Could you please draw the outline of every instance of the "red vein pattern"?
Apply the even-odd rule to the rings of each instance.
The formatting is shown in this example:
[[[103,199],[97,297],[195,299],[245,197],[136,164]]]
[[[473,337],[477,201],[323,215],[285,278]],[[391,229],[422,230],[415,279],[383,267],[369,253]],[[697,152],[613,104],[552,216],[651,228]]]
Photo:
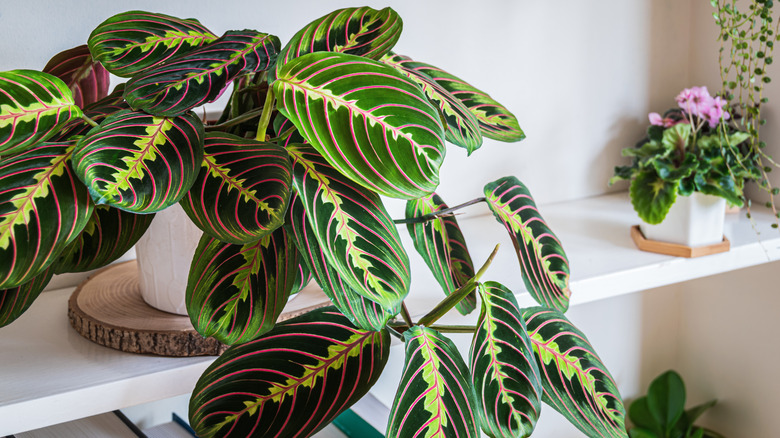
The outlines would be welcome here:
[[[454,215],[448,215],[423,222],[407,224],[407,228],[417,251],[422,257],[447,296],[464,285],[475,275],[473,264],[465,240]],[[437,193],[407,202],[405,214],[407,219],[437,212],[449,208]],[[476,308],[476,292],[472,292],[457,304],[456,309],[465,316]]]
[[[121,77],[130,77],[154,66],[165,62],[175,56],[192,50],[218,38],[195,19],[182,19],[162,14],[139,11],[129,11],[112,16],[99,25],[89,36],[88,45],[93,56],[112,73]]]
[[[220,38],[195,50],[171,59],[164,64],[134,76],[126,85],[125,98],[132,108],[160,116],[177,116],[206,103],[214,101],[235,78],[242,74],[264,71],[274,64],[281,44],[276,36],[248,30],[242,31],[228,31]]]
[[[63,80],[72,92],[75,104],[82,108],[106,97],[108,93],[109,83],[109,72],[99,63],[93,61],[87,45],[83,45],[58,53],[44,67],[43,72],[51,74]]]
[[[193,325],[203,336],[215,338],[221,342],[230,345],[244,343],[255,339],[272,328],[281,313],[295,282],[295,276],[298,265],[298,252],[294,244],[288,240],[283,228],[276,231],[253,243],[242,245],[224,243],[204,234],[200,241],[192,262],[186,294],[186,306]]]
[[[303,137],[326,158],[330,164],[353,181],[369,189],[390,197],[413,199],[432,193],[439,183],[439,170],[445,155],[444,130],[437,111],[419,89],[416,84],[387,65],[361,57],[338,53],[321,52],[309,54],[293,59],[280,69],[274,87],[281,113],[293,122]]]
[[[543,307],[522,309],[541,374],[541,380],[544,391],[543,401],[554,408],[563,415],[575,426],[589,437],[628,437],[625,426],[625,410],[616,383],[584,334],[579,330],[559,311]]]
[[[400,36],[403,25],[400,16],[391,8],[387,7],[381,10],[376,10],[366,6],[357,8],[347,8],[334,11],[313,21],[297,32],[290,40],[280,54],[279,64],[283,64],[292,59],[308,53],[327,51],[332,52],[341,52],[378,60],[393,47]]]
[[[190,403],[190,423],[199,437],[222,437],[226,438],[269,437],[301,438],[310,436],[322,428],[367,393],[382,372],[388,357],[390,341],[387,331],[364,331],[356,328],[341,314],[331,307],[316,310],[281,323],[262,337],[249,343],[230,348],[208,368],[196,385]]]
[[[446,139],[457,146],[465,148],[469,155],[480,147],[483,141],[479,123],[476,117],[466,105],[429,76],[411,67],[405,67],[407,62],[413,63],[409,57],[391,53],[383,57],[380,61],[391,66],[417,83],[420,88],[425,94],[437,107],[442,117],[446,122]]]
[[[0,289],[8,289],[30,281],[55,261],[63,249],[78,236],[87,223],[94,209],[86,189],[75,177],[69,162],[73,146],[65,143],[45,143],[20,154],[0,161]]]
[[[222,132],[211,132],[206,134],[204,145],[204,159],[197,179],[180,204],[198,227],[208,234],[224,242],[238,244],[254,242],[271,232],[283,224],[290,196],[292,175],[291,164],[284,148],[277,144],[244,139]]]
[[[476,411],[476,395],[468,377],[468,369],[453,343],[435,330],[422,326],[415,326],[403,333],[406,345],[404,369],[391,411],[386,436],[400,438],[414,437],[443,438],[457,437],[461,438],[480,437]]]
[[[534,357],[533,346],[527,333],[524,320],[513,293],[498,282],[487,282],[478,286],[483,305],[470,351],[470,359],[471,381],[476,391],[482,429],[492,437],[510,438],[530,436],[541,413],[541,399],[542,391],[539,368]]]
[[[7,155],[18,153],[28,149],[41,142],[51,138],[64,126],[72,120],[82,117],[82,110],[74,104],[72,93],[62,80],[50,74],[29,70],[0,71],[0,154]]]
[[[379,331],[384,328],[388,320],[400,312],[400,304],[389,311],[384,310],[380,305],[362,296],[344,282],[341,275],[329,263],[318,242],[313,229],[308,221],[303,204],[295,193],[285,223],[286,228],[298,247],[301,258],[323,291],[338,309],[354,324],[358,327],[365,330]]]
[[[354,184],[328,164],[312,147],[305,145],[289,145],[288,150],[293,160],[293,181],[294,187],[305,207],[306,216],[321,250],[330,266],[338,272],[340,278],[358,294],[377,303],[390,313],[397,312],[398,307],[409,292],[410,278],[409,261],[396,227],[378,195]]]
[[[143,113],[124,110],[107,117],[100,125],[78,141],[73,157],[73,166],[76,174],[87,187],[96,203],[109,205],[126,211],[138,213],[153,213],[172,205],[184,197],[198,176],[203,158],[204,127],[200,119],[193,114],[171,118],[159,118]]]
[[[505,177],[488,184],[483,188],[487,203],[497,220],[505,226],[512,239],[520,264],[526,289],[538,303],[565,312],[568,307],[571,292],[569,288],[569,263],[560,241],[546,223],[540,213],[527,187],[515,177]]]
[[[100,268],[107,265],[116,260],[132,248],[149,227],[155,215],[151,214],[142,215],[134,214],[103,205],[97,206],[89,221],[77,238],[63,250],[55,265],[55,274],[70,272],[84,272]]]
[[[486,93],[463,80],[435,66],[407,58],[403,63],[404,67],[427,76],[431,78],[456,98],[460,100],[472,113],[478,121],[483,136],[500,141],[513,142],[523,140],[525,136],[515,116],[504,106],[492,98]]]
[[[53,269],[48,268],[28,282],[18,286],[0,291],[0,327],[6,326],[14,321],[27,310],[49,282],[53,274]]]

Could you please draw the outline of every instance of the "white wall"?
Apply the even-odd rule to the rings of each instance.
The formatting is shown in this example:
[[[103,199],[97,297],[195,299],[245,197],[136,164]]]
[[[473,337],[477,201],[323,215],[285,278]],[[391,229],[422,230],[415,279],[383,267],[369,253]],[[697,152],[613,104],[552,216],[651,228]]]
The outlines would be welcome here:
[[[620,148],[634,144],[645,128],[647,111],[668,106],[677,90],[686,84],[689,0],[601,0],[597,2],[566,0],[553,2],[498,0],[476,2],[436,0],[432,1],[407,0],[387,2],[365,1],[376,8],[390,4],[404,18],[405,30],[395,50],[445,68],[484,89],[515,113],[529,138],[513,145],[489,141],[468,160],[462,149],[451,147],[442,174],[441,194],[452,205],[480,195],[483,184],[511,173],[527,183],[541,203],[598,195],[606,191],[613,166],[620,163]],[[40,69],[54,53],[86,42],[90,31],[111,14],[130,9],[152,10],[184,17],[196,17],[217,33],[234,28],[253,28],[278,35],[285,42],[301,26],[331,10],[353,4],[341,1],[208,1],[200,0],[167,2],[131,0],[118,2],[68,0],[43,2],[4,2],[1,12],[0,71],[21,68]]]

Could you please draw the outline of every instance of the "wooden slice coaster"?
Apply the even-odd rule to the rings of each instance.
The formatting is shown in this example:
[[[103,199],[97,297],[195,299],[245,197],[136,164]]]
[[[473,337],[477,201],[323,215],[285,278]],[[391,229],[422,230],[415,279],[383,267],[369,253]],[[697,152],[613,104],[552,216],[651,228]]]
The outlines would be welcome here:
[[[126,352],[183,357],[188,356],[219,355],[228,347],[212,338],[203,338],[193,327],[188,316],[176,315],[155,309],[142,300],[138,282],[137,264],[134,260],[105,268],[91,276],[76,289],[69,299],[68,313],[71,326],[80,334],[95,343]],[[289,304],[279,320],[288,319],[310,310],[330,304],[326,296],[319,289],[309,287],[300,292],[299,297]]]

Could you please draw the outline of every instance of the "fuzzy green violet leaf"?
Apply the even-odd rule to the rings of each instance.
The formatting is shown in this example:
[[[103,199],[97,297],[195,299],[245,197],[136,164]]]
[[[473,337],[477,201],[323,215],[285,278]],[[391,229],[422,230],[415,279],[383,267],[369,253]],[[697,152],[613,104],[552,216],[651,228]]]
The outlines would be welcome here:
[[[379,377],[388,359],[390,341],[388,331],[367,331],[355,328],[345,317],[331,307],[316,310],[276,325],[271,331],[254,341],[230,348],[207,369],[197,383],[190,400],[189,417],[191,425],[199,437],[245,438],[251,436],[274,437],[307,437],[318,431],[367,393]]]
[[[43,72],[53,75],[63,80],[72,92],[75,104],[82,108],[104,98],[108,95],[109,83],[109,73],[100,63],[93,61],[87,45],[83,45],[58,53],[44,67]]]
[[[400,312],[400,304],[389,310],[384,310],[382,306],[360,295],[351,287],[346,284],[338,273],[328,262],[318,242],[313,229],[307,218],[303,204],[296,194],[289,208],[285,227],[296,243],[302,260],[309,271],[323,291],[338,309],[354,324],[361,329],[377,331],[383,329],[390,318]]]
[[[405,348],[405,364],[391,411],[386,436],[399,438],[414,437],[444,438],[453,437],[479,437],[478,418],[475,410],[477,406],[476,395],[468,377],[468,368],[451,340],[434,330],[423,326],[415,326],[404,332]]]
[[[53,269],[49,267],[24,284],[11,288],[0,290],[0,327],[3,327],[13,322],[27,310],[49,282],[53,275]]]
[[[199,175],[181,203],[182,207],[193,222],[206,233],[224,242],[236,244],[255,242],[283,224],[290,196],[292,174],[291,165],[286,151],[280,145],[240,138],[230,134],[218,132],[206,133],[204,144],[204,157]]]
[[[410,270],[408,257],[401,243],[397,229],[378,195],[350,181],[331,166],[309,145],[289,145],[288,150],[293,160],[293,184],[304,206],[306,214],[320,248],[328,263],[338,274],[342,280],[359,294],[379,304],[392,313],[408,294],[410,282]]]
[[[70,162],[73,146],[66,143],[45,143],[18,155],[0,161],[0,187],[4,187],[0,195],[0,289],[7,289],[26,283],[55,261],[59,255],[79,234],[86,225],[93,211],[94,206],[85,187],[78,181],[71,169]]]
[[[525,135],[516,118],[508,109],[484,92],[461,79],[435,66],[421,62],[409,59],[404,61],[404,68],[427,75],[452,95],[461,101],[472,113],[478,121],[481,132],[484,137],[506,142],[516,142],[524,139]]]
[[[319,52],[341,52],[373,59],[379,59],[393,47],[399,38],[403,27],[401,17],[390,7],[377,10],[364,6],[365,7],[339,9],[313,21],[297,32],[290,40],[280,54],[278,64],[282,65],[292,59],[308,53]]]
[[[482,428],[491,437],[526,437],[531,435],[541,412],[541,400],[542,390],[539,368],[534,356],[533,345],[527,333],[524,320],[513,293],[498,282],[486,282],[478,286],[482,304],[482,309],[472,343],[470,355],[471,380],[476,392]]]
[[[677,181],[667,181],[663,179],[656,173],[655,169],[651,167],[643,170],[638,173],[631,182],[629,190],[632,206],[642,220],[649,224],[658,224],[662,222],[668,213],[669,210],[676,200],[677,196]]]
[[[387,65],[361,57],[339,53],[319,52],[295,58],[281,67],[274,85],[279,111],[292,122],[309,143],[326,158],[331,165],[356,183],[386,196],[408,199],[418,198],[433,192],[439,183],[439,170],[445,155],[444,132],[437,110],[431,105],[415,83]]]
[[[222,37],[193,51],[171,59],[162,65],[135,76],[127,83],[124,96],[132,108],[160,116],[179,116],[196,107],[212,101],[219,97],[227,85],[240,74],[261,72],[273,65],[281,44],[276,36],[249,30],[227,32]]]
[[[473,264],[465,240],[455,217],[451,215],[438,217],[424,222],[407,224],[407,229],[410,234],[415,248],[421,256],[446,294],[448,295],[467,283],[475,274]],[[437,193],[414,200],[407,201],[405,213],[407,219],[418,217],[447,209],[447,205]],[[456,309],[465,316],[476,308],[476,292],[472,292],[457,304]]]
[[[98,61],[110,72],[121,77],[130,77],[149,68],[167,61],[174,56],[191,51],[218,38],[195,19],[182,19],[162,14],[142,11],[129,11],[112,16],[99,25],[89,36],[88,45],[94,59]]]
[[[616,385],[609,372],[583,333],[567,320],[560,311],[544,307],[522,309],[523,315],[541,374],[543,393],[542,400],[554,408],[587,436],[592,437],[627,437],[625,422],[625,410]]]
[[[571,292],[569,288],[569,264],[561,243],[543,219],[527,187],[515,177],[504,177],[488,184],[484,188],[487,203],[497,220],[505,226],[512,239],[520,264],[525,285],[532,297],[540,304],[566,312]]]
[[[140,215],[127,212],[104,205],[98,205],[84,228],[77,238],[63,250],[55,266],[57,274],[69,272],[83,272],[100,268],[107,265],[116,260],[132,248],[149,227],[155,215],[153,214]]]
[[[483,144],[483,140],[478,121],[473,113],[457,98],[427,75],[411,68],[406,68],[405,63],[414,61],[405,56],[391,53],[381,58],[382,62],[394,67],[400,72],[416,82],[427,97],[438,109],[446,123],[446,140],[458,146],[466,149],[469,155]]]
[[[82,117],[82,111],[75,103],[69,87],[61,79],[49,74],[31,70],[14,70],[0,73],[0,154],[7,155],[21,152],[30,148],[36,144],[51,138],[63,127],[73,120]]]
[[[107,204],[126,211],[138,213],[150,213],[159,211],[178,202],[188,191],[198,176],[203,158],[204,127],[200,119],[191,113],[184,116],[169,118],[152,116],[145,113],[125,110],[111,115],[78,141],[73,157],[73,164],[76,174],[87,187],[97,204]]]
[[[295,282],[295,277],[298,266],[298,253],[296,247],[288,240],[283,227],[251,244],[240,245],[225,243],[204,234],[199,243],[191,266],[186,294],[186,307],[193,325],[204,337],[213,337],[223,343],[230,345],[248,342],[255,339],[272,328],[281,313]]]

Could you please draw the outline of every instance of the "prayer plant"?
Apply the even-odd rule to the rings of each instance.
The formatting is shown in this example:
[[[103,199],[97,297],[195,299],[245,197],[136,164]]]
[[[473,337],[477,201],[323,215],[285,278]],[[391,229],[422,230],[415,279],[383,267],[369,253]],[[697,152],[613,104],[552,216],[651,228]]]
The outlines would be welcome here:
[[[133,245],[156,213],[178,202],[204,233],[192,264],[187,296],[189,314],[197,331],[232,345],[201,377],[190,400],[190,424],[201,437],[311,436],[369,391],[384,369],[393,336],[406,343],[406,362],[386,435],[404,437],[494,436],[530,436],[544,400],[590,437],[626,437],[623,404],[613,379],[583,334],[564,317],[570,295],[568,263],[561,244],[543,220],[524,184],[510,176],[485,185],[483,199],[512,237],[527,290],[541,306],[521,309],[507,287],[482,279],[489,261],[476,271],[451,208],[436,194],[446,141],[471,153],[480,147],[483,137],[514,142],[525,137],[513,115],[487,94],[439,68],[390,51],[400,36],[403,22],[394,10],[363,7],[337,10],[304,26],[284,47],[276,36],[245,29],[217,36],[195,20],[137,11],[114,15],[93,30],[87,45],[57,55],[42,72],[21,70],[0,73],[0,296],[0,324],[6,325],[25,310],[54,273],[90,270],[107,264]],[[441,303],[415,322],[403,304],[410,289],[410,265],[396,227],[402,222],[446,294]],[[334,304],[273,326],[285,299],[313,277]],[[458,328],[475,332],[470,356],[463,358],[435,321],[453,307],[464,314],[480,308],[477,326]],[[233,84],[220,120],[208,125],[193,110],[219,96]],[[407,199],[407,219],[391,220],[381,197]],[[128,80],[108,95],[108,72]]]

